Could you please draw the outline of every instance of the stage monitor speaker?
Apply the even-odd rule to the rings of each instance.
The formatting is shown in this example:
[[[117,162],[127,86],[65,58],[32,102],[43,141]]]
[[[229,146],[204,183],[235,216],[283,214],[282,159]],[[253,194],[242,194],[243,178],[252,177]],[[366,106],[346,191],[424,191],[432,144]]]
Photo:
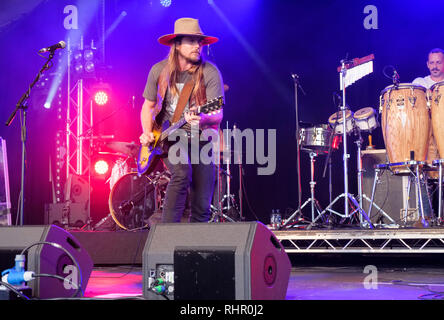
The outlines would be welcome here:
[[[70,267],[76,265],[65,251],[47,244],[42,244],[34,246],[25,253],[26,259],[26,271],[32,271],[38,274],[45,274],[56,275],[75,281],[81,277],[83,291],[85,290],[93,267],[93,263],[88,253],[81,246],[78,241],[68,232],[54,225],[48,225],[46,226],[18,226],[0,227],[0,271],[13,268],[15,264],[15,255],[21,253],[21,251],[30,245],[40,242],[51,242],[59,245],[69,252],[76,261],[80,269],[80,274],[77,274],[77,268]],[[32,290],[32,296],[43,299],[56,298],[64,298],[73,296],[77,290],[70,284],[59,279],[48,277],[38,277],[34,280],[30,280],[27,284]]]
[[[418,220],[418,212],[416,202],[416,192],[415,183],[411,183],[410,190],[410,194],[407,193],[408,180],[409,176],[402,176],[394,175],[388,170],[380,170],[379,179],[377,183],[373,206],[370,218],[372,223],[393,224],[387,216],[394,220],[396,224],[407,222],[413,222]],[[362,152],[362,163],[364,171],[363,176],[363,193],[364,197],[363,204],[363,210],[368,213],[373,186],[375,173],[374,165],[387,163],[386,149],[380,149],[378,150],[366,150]],[[403,218],[407,197],[409,206],[408,213],[407,221]]]
[[[264,300],[285,299],[291,270],[291,263],[284,249],[273,233],[260,222],[240,222],[238,223],[216,223],[156,224],[150,231],[143,253],[143,294],[146,299],[161,300],[169,299],[182,300]]]
[[[68,227],[82,228],[88,221],[88,213],[89,207],[87,202],[79,203],[75,203],[65,202],[63,203],[55,203],[45,204],[45,210],[44,223],[56,225],[63,228]]]

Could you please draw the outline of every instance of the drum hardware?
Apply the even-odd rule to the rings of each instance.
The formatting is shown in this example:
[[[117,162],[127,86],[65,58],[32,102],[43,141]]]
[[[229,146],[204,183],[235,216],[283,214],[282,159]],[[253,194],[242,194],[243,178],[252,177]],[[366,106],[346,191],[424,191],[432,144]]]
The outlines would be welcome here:
[[[310,180],[311,197],[301,205],[301,201],[300,200],[298,209],[290,215],[290,217],[286,219],[281,228],[287,227],[293,220],[302,220],[302,208],[310,202],[312,203],[311,209],[312,217],[312,222],[314,219],[314,207],[320,214],[320,206],[314,195],[314,157],[318,155],[318,152],[326,148],[327,160],[325,161],[325,165],[323,173],[323,178],[325,178],[327,163],[329,170],[329,201],[331,202],[332,198],[331,161],[331,153],[333,142],[335,135],[332,133],[336,132],[336,128],[338,121],[338,117],[335,117],[332,126],[332,131],[328,125],[319,125],[307,129],[312,129],[313,132],[318,132],[316,128],[324,129],[326,133],[314,135],[314,139],[306,138],[306,128],[300,129],[298,139],[298,151],[301,145],[307,146],[302,150],[310,152],[311,166],[311,182]],[[341,100],[342,98],[337,93],[333,93],[333,101],[337,95]],[[328,131],[328,140],[325,144],[325,136]],[[298,177],[300,177],[299,170],[299,165],[298,168]],[[323,138],[321,140],[317,138],[318,136]],[[318,150],[312,150],[311,147],[313,147]],[[314,153],[313,159],[311,152]],[[300,184],[298,186],[300,191]],[[314,143],[311,141],[317,141]],[[298,192],[301,194],[301,191]]]
[[[315,190],[316,182],[314,179],[315,167],[314,165],[316,160],[315,159],[318,155],[323,153],[316,152],[312,150],[302,148],[303,151],[307,151],[309,153],[310,161],[310,174],[311,179],[309,184],[310,186],[310,197],[302,205],[300,209],[299,209],[291,215],[281,227],[285,227],[291,221],[292,221],[294,217],[302,216],[302,210],[307,204],[311,203],[311,221],[314,221],[315,217],[315,209],[318,215],[321,213],[322,209],[318,201],[315,197]]]
[[[311,223],[306,229],[311,229],[318,219],[322,217],[324,213],[328,211],[347,219],[357,211],[360,215],[360,222],[363,216],[367,222],[366,227],[373,228],[373,226],[369,218],[355,198],[348,192],[348,161],[349,155],[347,149],[347,130],[343,129],[342,135],[343,139],[343,162],[344,184],[344,192],[333,200]],[[339,110],[342,111],[342,121],[344,125],[344,129],[346,127],[347,112],[346,95],[346,87],[352,84],[359,79],[373,71],[373,60],[375,56],[371,55],[360,59],[354,59],[351,63],[344,60],[341,61],[341,66],[338,68],[340,80],[340,85],[342,92],[342,105]],[[331,208],[340,198],[344,198],[344,214],[341,214],[331,209]],[[349,209],[349,200],[353,203],[357,209],[350,214]],[[362,222],[360,226],[364,226]]]
[[[126,142],[113,141],[105,144],[106,147],[116,152],[119,152],[129,156],[133,158],[137,158],[139,150],[140,145],[136,144],[133,142],[130,143]]]
[[[438,224],[441,224],[442,222],[442,186],[443,180],[442,176],[443,172],[443,168],[442,168],[444,161],[444,159],[437,159],[433,161],[433,165],[436,166],[438,166],[439,177],[438,178],[438,188],[439,192],[438,201]]]
[[[402,165],[409,169],[409,174],[410,172],[408,183],[406,189],[407,194],[410,194],[411,183],[414,181],[419,201],[419,209],[421,221],[420,222],[424,227],[428,227],[429,225],[425,218],[424,213],[424,205],[422,195],[422,191],[420,185],[420,167],[426,164],[425,162],[421,161],[410,160],[405,162],[395,163],[379,164],[375,166],[375,174],[373,186],[372,190],[372,194],[368,211],[370,216],[373,204],[375,191],[376,191],[376,185],[379,178],[379,174],[380,170],[391,170],[392,167],[398,167]],[[409,209],[408,197],[406,197],[404,209],[403,221],[405,225],[408,221]],[[386,216],[389,220],[394,221],[387,214]],[[412,159],[414,156],[412,153]]]
[[[296,212],[301,213],[302,197],[301,183],[300,162],[300,146],[299,139],[300,131],[299,124],[300,126],[299,120],[298,93],[300,89],[304,96],[306,95],[304,90],[300,83],[300,77],[296,74],[292,72],[291,76],[293,80],[294,88],[295,110],[296,142],[296,149],[297,161],[296,165],[297,169],[298,184],[298,209],[295,213],[291,215],[291,217],[295,216]],[[283,227],[286,225],[284,223]]]
[[[228,215],[229,214],[233,215],[233,210],[235,216],[239,215],[242,219],[242,217],[236,204],[234,196],[231,192],[231,177],[230,165],[231,159],[231,155],[227,157],[224,157],[224,161],[226,164],[226,168],[224,171],[220,162],[216,167],[216,186],[215,190],[216,194],[216,204],[211,204],[210,209],[212,212],[212,216],[209,222],[222,222],[226,220],[230,222],[236,222],[233,218]],[[226,188],[225,193],[221,198],[221,177],[222,173],[225,177],[226,181]],[[228,133],[229,135],[228,121],[227,121],[224,139],[225,143],[229,143],[226,145],[231,148]],[[232,153],[224,147],[222,149],[223,153]],[[241,150],[236,150],[232,152],[235,154],[239,154]],[[234,124],[233,129],[236,129]],[[242,184],[242,181],[238,182]],[[226,204],[224,207],[224,202]],[[241,167],[238,169],[241,170]],[[235,130],[232,132],[236,132]],[[242,174],[240,171],[240,175]]]
[[[395,220],[392,219],[389,214],[388,214],[380,207],[374,202],[374,198],[376,190],[376,186],[379,181],[379,173],[380,169],[379,168],[375,168],[375,176],[374,185],[373,183],[371,198],[370,198],[365,194],[362,195],[362,199],[364,200],[364,199],[368,201],[369,202],[368,217],[371,218],[371,211],[373,206],[377,209],[379,213],[380,213],[384,216],[389,220],[391,221],[393,227],[399,227]]]

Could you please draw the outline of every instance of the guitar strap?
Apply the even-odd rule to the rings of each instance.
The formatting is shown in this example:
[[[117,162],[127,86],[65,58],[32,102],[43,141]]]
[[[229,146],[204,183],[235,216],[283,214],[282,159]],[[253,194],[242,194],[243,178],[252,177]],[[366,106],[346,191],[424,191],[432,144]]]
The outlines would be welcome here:
[[[186,105],[190,98],[192,90],[194,86],[194,77],[193,77],[188,81],[186,82],[180,94],[176,108],[172,118],[171,123],[176,123],[180,118]]]

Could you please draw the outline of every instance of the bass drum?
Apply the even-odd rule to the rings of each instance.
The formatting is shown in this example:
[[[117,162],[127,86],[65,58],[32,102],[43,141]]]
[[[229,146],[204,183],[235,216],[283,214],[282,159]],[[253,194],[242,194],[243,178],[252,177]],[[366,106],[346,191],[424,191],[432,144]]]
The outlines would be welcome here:
[[[164,197],[167,185],[170,179],[169,172],[165,171],[151,176],[144,175],[140,176],[136,173],[130,173],[123,176],[116,182],[111,190],[108,203],[111,215],[116,224],[121,228],[128,231],[150,227],[151,223],[150,218],[156,213],[161,212]]]

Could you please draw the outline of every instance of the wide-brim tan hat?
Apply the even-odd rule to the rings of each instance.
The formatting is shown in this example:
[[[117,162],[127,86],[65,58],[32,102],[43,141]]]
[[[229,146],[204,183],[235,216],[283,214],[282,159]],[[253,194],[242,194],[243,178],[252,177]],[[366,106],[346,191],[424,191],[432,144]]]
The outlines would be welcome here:
[[[165,35],[159,38],[158,42],[164,45],[171,46],[174,39],[180,36],[198,36],[202,38],[202,45],[209,45],[214,43],[218,41],[219,39],[215,37],[204,35],[200,27],[197,19],[189,18],[181,18],[176,21],[174,27],[174,33]]]

